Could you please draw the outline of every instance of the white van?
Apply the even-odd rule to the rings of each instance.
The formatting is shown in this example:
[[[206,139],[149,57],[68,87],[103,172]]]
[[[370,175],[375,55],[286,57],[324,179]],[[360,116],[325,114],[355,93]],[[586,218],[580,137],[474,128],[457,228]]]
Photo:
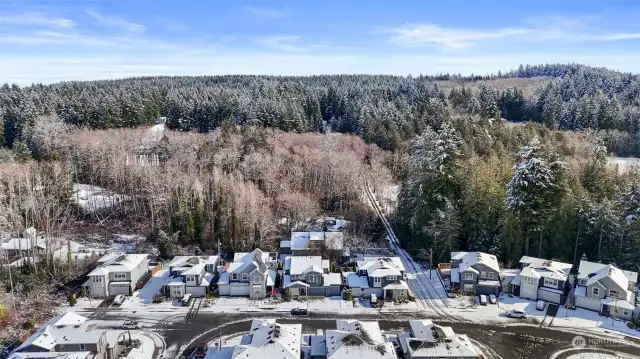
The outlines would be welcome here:
[[[487,305],[487,296],[485,295],[480,295],[480,304],[483,305]]]
[[[116,296],[113,301],[113,304],[119,306],[123,303],[125,299],[124,295],[116,295]]]
[[[371,294],[370,299],[371,305],[372,307],[376,307],[378,302],[377,301],[377,296],[375,294]]]

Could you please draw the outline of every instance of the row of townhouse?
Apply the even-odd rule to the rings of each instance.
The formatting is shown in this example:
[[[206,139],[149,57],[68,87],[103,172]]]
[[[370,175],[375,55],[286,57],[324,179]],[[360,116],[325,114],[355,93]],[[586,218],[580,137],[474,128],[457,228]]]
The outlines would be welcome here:
[[[512,270],[501,270],[495,255],[478,252],[451,252],[450,277],[452,289],[465,295],[497,294],[504,290],[516,296],[531,300],[541,300],[560,305],[567,303],[582,308],[597,311],[603,315],[629,320],[640,310],[636,303],[636,288],[638,276],[637,272],[622,270],[610,264],[597,263],[581,260],[575,275],[570,274],[573,264],[527,256],[522,257],[515,275],[511,275]]]
[[[108,359],[125,358],[150,359],[155,347],[151,339],[141,335],[132,334],[122,330],[101,330],[95,329],[87,323],[87,318],[71,312],[67,312],[53,317],[37,330],[10,354],[9,359],[25,359],[29,358],[48,359]]]
[[[445,358],[468,359],[482,358],[484,354],[464,335],[456,334],[451,327],[438,326],[427,320],[413,320],[409,322],[409,333],[392,334],[384,333],[376,321],[343,320],[336,320],[335,329],[320,330],[313,334],[303,334],[301,324],[282,324],[273,319],[254,319],[248,334],[243,336],[240,343],[234,346],[208,349],[207,358],[224,359],[297,359],[301,358],[318,359],[346,359],[357,358],[380,359],[396,359],[400,356],[409,359]]]

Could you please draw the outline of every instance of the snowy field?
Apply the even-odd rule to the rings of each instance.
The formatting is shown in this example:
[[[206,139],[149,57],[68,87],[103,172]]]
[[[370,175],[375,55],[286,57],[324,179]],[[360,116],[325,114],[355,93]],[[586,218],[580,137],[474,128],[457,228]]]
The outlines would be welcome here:
[[[88,213],[92,213],[99,210],[110,208],[127,199],[127,197],[123,195],[115,193],[103,188],[86,184],[73,184],[73,193],[71,196],[71,201],[80,207],[84,211]]]

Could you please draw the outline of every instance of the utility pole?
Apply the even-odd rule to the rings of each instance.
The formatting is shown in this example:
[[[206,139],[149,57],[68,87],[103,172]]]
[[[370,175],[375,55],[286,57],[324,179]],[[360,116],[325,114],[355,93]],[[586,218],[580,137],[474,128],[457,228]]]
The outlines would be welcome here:
[[[221,327],[219,330],[219,343],[218,348],[219,346],[219,351],[221,351],[222,342]]]

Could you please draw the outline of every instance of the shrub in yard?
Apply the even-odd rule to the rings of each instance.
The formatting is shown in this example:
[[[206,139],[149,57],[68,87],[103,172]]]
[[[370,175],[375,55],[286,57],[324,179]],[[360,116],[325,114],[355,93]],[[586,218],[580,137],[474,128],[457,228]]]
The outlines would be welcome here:
[[[129,296],[133,296],[133,291],[131,287],[129,287]]]
[[[291,295],[289,291],[287,290],[285,290],[282,296],[282,299],[285,301],[290,301],[291,299]]]
[[[75,294],[74,294],[70,296],[69,301],[70,306],[73,306],[77,304],[77,300]]]
[[[345,289],[343,292],[343,299],[348,301],[353,299],[353,296],[351,290]]]
[[[86,287],[83,286],[81,290],[81,297],[87,297],[87,291]]]
[[[408,296],[408,300],[412,302],[415,302],[416,299],[414,295],[410,294]]]
[[[631,329],[634,329],[635,327],[635,323],[631,321],[627,323],[627,327]]]

